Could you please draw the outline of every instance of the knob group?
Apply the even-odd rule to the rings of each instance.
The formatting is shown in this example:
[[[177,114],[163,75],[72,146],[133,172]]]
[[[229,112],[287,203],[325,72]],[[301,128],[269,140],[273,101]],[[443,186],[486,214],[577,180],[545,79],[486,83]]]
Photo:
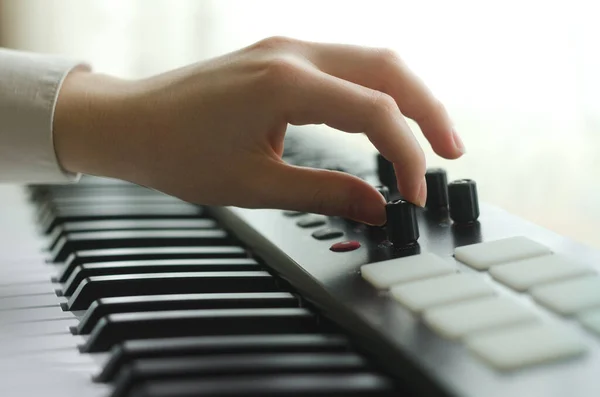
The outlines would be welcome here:
[[[386,226],[387,230],[388,240],[395,245],[402,246],[415,242],[419,237],[419,231],[415,208],[414,204],[402,199],[400,199],[387,203],[386,208],[387,222]]]

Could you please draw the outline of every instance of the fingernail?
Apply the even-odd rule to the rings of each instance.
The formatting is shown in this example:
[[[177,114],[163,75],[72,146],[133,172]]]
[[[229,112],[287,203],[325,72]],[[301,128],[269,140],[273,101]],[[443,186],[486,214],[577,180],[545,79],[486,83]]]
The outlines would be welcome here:
[[[461,154],[464,154],[466,151],[464,144],[461,139],[457,132],[453,129],[452,133],[453,139],[454,144],[457,150],[460,151]]]
[[[427,196],[427,186],[425,178],[423,178],[423,179],[420,186],[418,196],[418,200],[417,204],[422,207],[425,207]]]

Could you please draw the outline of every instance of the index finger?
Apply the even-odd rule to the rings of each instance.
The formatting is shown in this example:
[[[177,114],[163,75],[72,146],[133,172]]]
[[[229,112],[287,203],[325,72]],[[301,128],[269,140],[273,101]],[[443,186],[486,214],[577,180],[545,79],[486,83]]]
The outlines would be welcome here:
[[[464,152],[464,146],[458,135],[454,129],[450,118],[443,104],[436,98],[425,84],[406,64],[401,58],[392,51],[385,49],[370,48],[348,45],[317,43],[305,43],[300,50],[314,65],[324,72],[369,88],[383,92],[391,96],[396,102],[402,113],[416,122],[436,153],[442,157],[451,159],[460,157]]]

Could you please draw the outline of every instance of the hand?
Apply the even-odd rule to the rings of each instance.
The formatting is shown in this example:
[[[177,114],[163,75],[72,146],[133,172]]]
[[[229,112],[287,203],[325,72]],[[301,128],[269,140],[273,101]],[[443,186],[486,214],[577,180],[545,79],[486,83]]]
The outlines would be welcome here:
[[[345,173],[296,167],[282,162],[283,140],[287,125],[324,124],[349,133],[364,132],[381,154],[394,163],[400,192],[410,201],[423,206],[426,195],[424,154],[405,120],[404,115],[416,121],[436,153],[445,158],[458,158],[463,152],[463,147],[443,106],[395,54],[386,50],[306,42],[284,38],[270,38],[221,57],[142,80],[128,81],[83,71],[71,72],[61,89],[55,115],[54,135],[56,152],[62,166],[68,171],[123,179],[167,193],[193,203],[207,205],[230,205],[251,208],[279,208],[342,216],[371,224],[385,223],[385,204],[380,194],[363,180]]]

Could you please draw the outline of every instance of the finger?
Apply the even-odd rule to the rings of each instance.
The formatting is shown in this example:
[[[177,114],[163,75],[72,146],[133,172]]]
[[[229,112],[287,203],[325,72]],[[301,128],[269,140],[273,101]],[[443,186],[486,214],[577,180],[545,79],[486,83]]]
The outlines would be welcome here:
[[[424,154],[405,119],[392,98],[388,95],[332,76],[313,69],[305,69],[301,78],[296,78],[299,82],[292,87],[282,88],[285,98],[280,102],[289,123],[298,125],[309,124],[326,124],[334,128],[348,132],[364,132],[374,145],[384,157],[395,164],[397,170],[398,188],[406,199],[418,205],[424,205],[424,199],[419,193],[426,169]]]
[[[360,178],[341,172],[292,166],[283,162],[267,161],[258,170],[254,175],[260,175],[255,187],[261,186],[261,190],[256,192],[256,196],[260,196],[260,206],[267,208],[278,208],[334,216],[338,216],[373,225],[383,225],[386,219],[385,210],[385,201],[378,191]],[[266,190],[263,186],[270,186]]]
[[[450,118],[444,106],[432,93],[420,78],[393,52],[385,50],[346,45],[315,43],[309,43],[303,47],[305,56],[317,67],[324,72],[369,88],[384,92],[393,97],[403,114],[417,122],[420,128],[436,153],[444,158],[458,158],[464,153],[464,146],[458,135],[454,129]]]

